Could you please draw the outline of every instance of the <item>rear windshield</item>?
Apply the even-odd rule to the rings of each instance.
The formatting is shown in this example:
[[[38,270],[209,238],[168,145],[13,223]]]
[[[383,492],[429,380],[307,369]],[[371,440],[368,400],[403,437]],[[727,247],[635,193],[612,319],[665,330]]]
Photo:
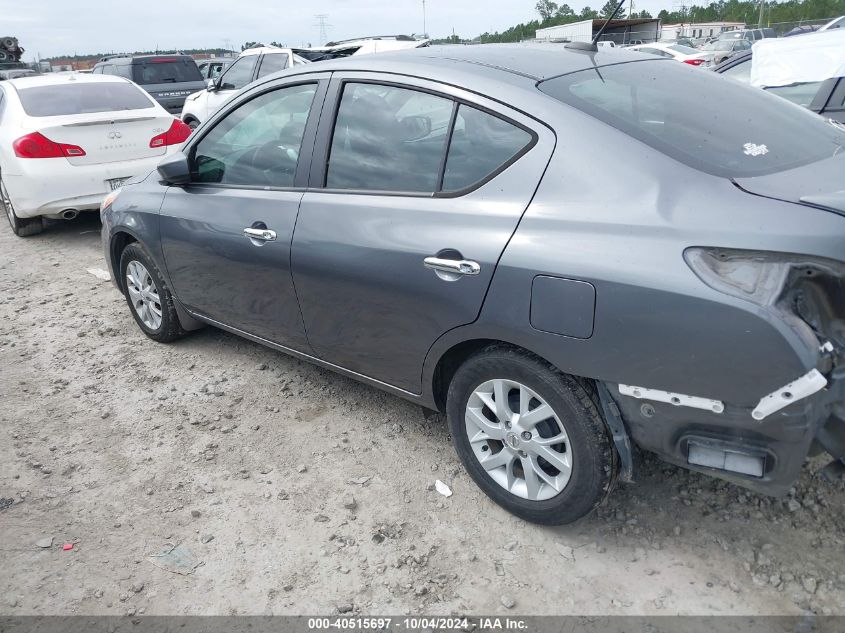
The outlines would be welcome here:
[[[694,48],[682,45],[671,45],[666,48],[685,55],[695,55],[700,53],[700,51]]]
[[[130,83],[122,81],[109,82],[73,83],[25,88],[18,88],[21,103],[26,114],[33,117],[57,116],[86,113],[109,112],[153,108],[154,104],[144,92]]]
[[[817,115],[766,92],[686,65],[664,61],[642,61],[589,69],[550,79],[537,85],[541,91],[614,127],[624,133],[689,166],[714,175],[732,178],[748,177],[775,173],[828,158],[845,151],[845,133]]]
[[[166,58],[157,59],[152,59],[134,63],[132,67],[133,73],[133,80],[140,85],[145,85],[202,81],[202,76],[195,63],[192,59]]]

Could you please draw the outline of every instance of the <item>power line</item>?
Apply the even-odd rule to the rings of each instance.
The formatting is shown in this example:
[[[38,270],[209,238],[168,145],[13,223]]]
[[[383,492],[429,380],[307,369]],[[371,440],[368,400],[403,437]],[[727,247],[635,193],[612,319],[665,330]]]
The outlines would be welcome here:
[[[318,23],[313,25],[319,27],[320,31],[320,45],[324,45],[328,41],[327,31],[332,25],[327,22],[329,15],[327,14],[317,14],[314,16]]]

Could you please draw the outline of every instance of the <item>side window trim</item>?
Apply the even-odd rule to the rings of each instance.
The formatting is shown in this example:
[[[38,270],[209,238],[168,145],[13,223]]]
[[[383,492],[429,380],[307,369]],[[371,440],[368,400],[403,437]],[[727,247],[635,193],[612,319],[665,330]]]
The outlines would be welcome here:
[[[308,187],[308,180],[315,144],[319,119],[329,85],[329,77],[297,77],[295,81],[283,84],[262,85],[255,92],[251,91],[235,101],[226,109],[215,114],[213,124],[204,129],[203,134],[193,139],[190,145],[183,150],[188,158],[189,166],[194,164],[196,149],[200,142],[232,112],[250,101],[267,93],[301,85],[315,84],[316,88],[303,136],[294,179],[294,185],[290,187],[279,187],[273,186],[190,182],[187,186],[195,186],[232,189],[282,191],[305,191]]]
[[[324,112],[327,104],[331,105],[330,112],[322,114],[316,137],[309,178],[308,190],[326,193],[433,198],[454,198],[466,195],[478,189],[496,177],[534,148],[540,138],[536,131],[494,110],[455,96],[429,88],[402,82],[391,76],[380,79],[365,77],[344,76],[340,78],[332,77],[323,107]],[[335,189],[326,188],[330,148],[341,102],[344,86],[348,83],[387,86],[427,93],[453,102],[453,108],[444,156],[442,162],[438,179],[438,190],[433,192]],[[520,151],[484,178],[462,190],[445,192],[439,191],[442,185],[458,109],[462,105],[479,110],[526,131],[531,137],[530,142]]]
[[[435,192],[440,192],[442,189],[448,159],[451,147],[454,130],[460,105],[459,101],[453,100],[452,103],[452,111],[450,116],[449,125],[445,146],[445,151],[441,160]]]

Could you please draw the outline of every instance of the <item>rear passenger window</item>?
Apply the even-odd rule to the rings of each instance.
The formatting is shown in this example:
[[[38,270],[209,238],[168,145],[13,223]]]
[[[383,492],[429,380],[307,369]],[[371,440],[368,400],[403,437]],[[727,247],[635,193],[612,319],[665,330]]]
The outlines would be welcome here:
[[[326,178],[326,187],[338,189],[414,192],[436,192],[443,160],[454,101],[415,90],[382,85],[348,83],[344,88],[334,129]]]
[[[288,64],[288,55],[285,53],[273,53],[269,54],[265,54],[262,60],[258,75],[258,78],[280,71],[286,68]]]
[[[339,107],[330,151],[325,187],[332,189],[429,193],[462,191],[490,177],[516,157],[533,141],[530,132],[487,112],[421,91],[384,85],[350,83],[345,85]],[[454,119],[454,126],[450,134],[450,125]]]
[[[125,78],[131,80],[133,79],[132,74],[132,66],[128,64],[124,65],[115,65],[115,74]]]
[[[457,115],[447,158],[442,186],[442,191],[451,192],[466,189],[490,176],[514,158],[532,142],[532,135],[527,131],[493,115],[465,105],[460,105]]]

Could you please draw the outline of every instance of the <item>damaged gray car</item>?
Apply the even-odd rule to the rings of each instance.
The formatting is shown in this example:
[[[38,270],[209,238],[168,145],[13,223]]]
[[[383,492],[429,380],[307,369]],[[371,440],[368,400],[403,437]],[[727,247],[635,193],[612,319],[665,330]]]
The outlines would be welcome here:
[[[791,487],[809,453],[825,449],[832,455],[829,473],[841,472],[845,455],[845,131],[785,100],[669,60],[608,48],[596,51],[528,46],[443,47],[338,60],[288,70],[252,84],[196,130],[179,154],[107,198],[102,210],[104,251],[114,279],[140,329],[152,339],[168,343],[203,325],[215,326],[347,375],[446,415],[456,450],[473,481],[500,506],[532,522],[554,524],[574,521],[596,507],[619,480],[634,480],[633,446],[675,463],[764,493],[783,494]]]

